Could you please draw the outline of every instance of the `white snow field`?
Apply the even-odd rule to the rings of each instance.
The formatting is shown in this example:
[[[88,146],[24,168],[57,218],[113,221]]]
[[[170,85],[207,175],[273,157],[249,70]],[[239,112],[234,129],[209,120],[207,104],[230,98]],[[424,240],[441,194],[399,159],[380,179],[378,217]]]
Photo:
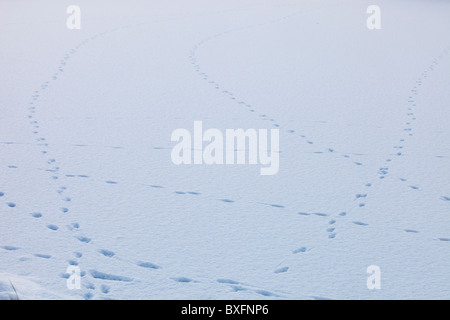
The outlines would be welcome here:
[[[450,299],[450,1],[420,0],[290,0],[50,1],[0,0],[0,299]],[[260,165],[175,165],[171,159],[171,133],[180,127],[191,131],[197,119],[205,129],[280,129],[280,168],[276,175],[260,175]],[[66,25],[68,5],[79,5],[81,29],[69,30]],[[369,30],[367,6],[376,4],[381,9],[381,29]],[[379,289],[369,289],[367,267],[379,266]],[[67,286],[70,266],[80,270],[80,289]]]

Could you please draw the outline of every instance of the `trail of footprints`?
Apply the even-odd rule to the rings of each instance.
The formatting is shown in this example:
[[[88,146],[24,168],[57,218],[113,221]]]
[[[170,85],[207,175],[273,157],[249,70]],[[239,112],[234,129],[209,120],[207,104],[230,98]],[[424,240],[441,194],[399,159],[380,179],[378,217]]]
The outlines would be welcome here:
[[[32,130],[32,134],[36,136],[37,145],[41,147],[41,154],[48,157],[48,150],[49,145],[46,141],[46,138],[39,135],[40,124],[35,118],[36,109],[38,100],[42,92],[50,85],[51,81],[56,81],[63,73],[68,60],[84,45],[100,36],[120,29],[118,28],[110,31],[99,34],[83,41],[74,48],[65,54],[58,67],[58,71],[54,73],[50,81],[45,81],[34,93],[28,107],[29,113],[27,117]],[[255,288],[237,281],[226,279],[217,279],[218,283],[230,285],[233,291],[252,290],[256,293],[265,296],[278,296],[278,295],[268,291]],[[208,80],[208,75],[201,71],[195,57],[195,53],[198,48],[207,41],[225,34],[235,31],[252,27],[248,26],[240,29],[227,31],[217,34],[202,41],[195,45],[191,52],[190,59],[197,73],[201,75],[204,80]],[[130,282],[134,279],[126,277],[104,273],[96,270],[89,270],[89,273],[93,279]],[[67,196],[67,187],[61,186],[57,191],[61,196],[62,205],[59,210],[64,214],[70,212],[69,207],[66,203],[70,203],[71,198]],[[52,173],[50,178],[58,181],[60,169],[55,159],[48,158],[46,171]],[[222,93],[229,96],[231,100],[235,100],[237,104],[241,105],[254,113],[255,109],[249,104],[244,101],[238,99],[230,92],[222,89]],[[78,261],[84,255],[80,252],[73,252],[73,259],[66,260],[69,265],[79,265]],[[144,268],[155,269],[162,268],[150,262],[129,262]],[[108,250],[98,248],[97,252],[105,257],[110,258],[115,257],[115,252]],[[194,283],[199,281],[184,277],[172,277],[171,279],[177,282],[184,283]],[[172,194],[198,196],[202,193],[195,191],[183,191],[175,190]],[[276,120],[265,114],[260,114],[259,117],[263,120],[272,122],[273,127],[280,127]],[[80,242],[92,245],[92,239],[82,235],[75,236]],[[66,226],[71,231],[79,232],[80,228],[79,223],[73,222]],[[65,176],[69,178],[90,178],[89,176],[81,174],[66,174]],[[306,253],[309,250],[305,247],[300,247],[292,251],[292,254]],[[51,260],[52,256],[48,254],[35,253],[35,257]],[[326,153],[339,153],[333,148],[328,147],[323,151],[316,152],[317,154]],[[303,134],[297,134],[306,143],[310,145],[315,143]],[[280,209],[284,209],[285,205],[264,203],[260,204]],[[109,294],[110,288],[106,285],[101,285],[100,289],[103,294]],[[283,273],[288,271],[290,267],[281,267],[275,270],[275,273]],[[53,224],[46,224],[47,228],[52,231],[56,231],[60,228]],[[95,290],[95,285],[88,281],[84,288],[91,290]],[[2,249],[11,251],[21,249],[13,246],[3,246]],[[34,212],[30,215],[36,219],[42,218],[43,214],[38,212]],[[89,291],[83,295],[85,299],[92,299],[95,295]],[[226,203],[231,204],[236,201],[226,198],[216,200]],[[214,81],[211,80],[207,82],[212,85],[218,90],[220,90],[220,85]],[[261,26],[283,20],[290,16],[286,17],[258,25]],[[325,217],[329,215],[322,213],[311,213],[319,217]],[[156,189],[162,189],[166,187],[157,185],[148,185]],[[108,180],[104,183],[111,184],[118,184],[117,181]],[[16,206],[14,202],[8,202],[7,205],[12,208]],[[290,129],[286,131],[291,134],[296,134],[296,130]],[[63,278],[69,278],[68,274],[63,273],[59,276]],[[345,158],[350,158],[350,154],[342,153]],[[81,271],[81,276],[86,277],[86,271]],[[354,165],[362,165],[362,163],[354,161]],[[330,225],[334,224],[336,220],[330,220]],[[330,227],[328,231],[334,231],[334,227]],[[4,193],[0,192],[0,197],[4,197]],[[330,233],[330,237],[334,237],[334,233]],[[298,213],[304,215],[310,215],[307,213]],[[81,147],[86,145],[76,145]]]
[[[385,161],[382,167],[379,168],[377,172],[378,180],[384,180],[389,174],[389,164],[397,157],[404,156],[404,151],[406,148],[406,144],[409,138],[413,136],[413,124],[417,119],[414,110],[416,106],[415,96],[419,95],[419,88],[425,80],[438,64],[438,60],[442,59],[449,53],[450,47],[445,50],[445,52],[437,58],[439,59],[434,59],[432,64],[421,75],[416,82],[415,86],[410,90],[411,94],[408,99],[408,105],[406,113],[406,118],[403,129],[403,136],[399,139],[399,143],[393,147],[393,151]],[[356,194],[355,200],[358,200],[357,205],[360,208],[365,207],[368,194],[368,192],[364,191],[365,193]],[[399,178],[400,181],[405,182],[406,187],[415,191],[421,191],[420,187],[414,184],[410,184],[406,178]],[[336,235],[333,229],[328,228],[326,232],[331,232],[328,236],[333,239]],[[417,230],[404,229],[404,232],[416,234],[421,232]],[[360,221],[351,221],[355,224],[361,226],[368,226],[368,224]],[[437,237],[432,239],[443,241],[450,241],[448,238]],[[365,184],[366,190],[372,186],[374,182],[369,182]],[[449,202],[450,198],[446,196],[442,196],[440,199]]]
[[[52,77],[50,81],[45,81],[33,94],[28,108],[29,112],[28,119],[37,145],[41,147],[41,154],[46,157],[47,171],[51,174],[50,178],[57,181],[60,176],[60,168],[57,164],[56,159],[49,157],[49,145],[39,132],[40,127],[35,115],[38,100],[43,91],[50,85],[51,81],[55,81],[61,76],[69,59],[84,45],[100,36],[121,29],[117,28],[85,40],[65,54],[58,67],[58,71]],[[378,180],[383,180],[389,173],[389,164],[393,158],[402,156],[408,138],[413,136],[413,123],[416,119],[413,109],[416,106],[414,96],[418,95],[418,88],[438,63],[437,58],[428,70],[424,71],[412,90],[408,101],[409,105],[404,130],[404,135],[399,141],[399,145],[393,146],[394,152],[377,171]],[[217,90],[252,113],[256,113],[256,109],[244,100],[237,97],[227,90],[223,90],[218,82],[210,79],[208,75],[201,70],[196,57],[196,53],[200,46],[213,39],[235,31],[254,27],[248,26],[243,28],[218,33],[201,41],[194,46],[190,52],[189,59],[195,70],[200,76]],[[337,236],[336,225],[339,218],[347,216],[347,213],[343,211],[335,215],[319,212],[296,212],[301,216],[315,216],[326,220],[328,238],[333,239]],[[251,290],[264,296],[279,296],[271,292],[255,288],[240,282],[228,279],[217,279],[218,283],[229,285],[233,291]],[[100,280],[132,282],[132,278],[105,273],[95,270],[87,270],[91,277]],[[65,186],[60,186],[57,191],[61,196],[60,212],[66,215],[70,210],[69,206],[71,199]],[[78,234],[81,229],[79,223],[73,222],[66,227],[77,234],[75,236],[81,243],[93,245],[91,238]],[[151,262],[121,260],[140,267],[155,270],[161,269],[161,267]],[[369,193],[365,191],[355,195],[354,200],[359,208],[364,208]],[[93,299],[96,287],[94,283],[86,281],[85,287],[88,291],[84,295],[84,299]],[[81,252],[75,251],[72,258],[67,260],[68,265],[79,265],[79,260],[84,256]],[[350,154],[339,152],[331,147],[327,147],[315,153],[329,153],[340,154],[346,158],[350,158]],[[173,195],[201,196],[201,192],[172,190]],[[113,258],[117,255],[112,251],[105,249],[97,248],[97,253],[107,258]],[[306,143],[311,145],[315,142],[303,134],[297,134],[295,130],[288,128],[287,133],[296,134]],[[274,127],[282,127],[275,119],[265,114],[259,114],[259,118],[266,121],[270,121]],[[195,283],[199,281],[184,277],[171,277],[173,281],[184,283]],[[290,252],[295,255],[307,253],[310,249],[300,246]],[[289,266],[281,266],[274,270],[274,274],[282,274],[288,272]],[[51,259],[53,255],[41,253],[33,253],[32,256],[43,259]],[[103,284],[98,288],[102,294],[107,295],[110,291],[110,286]],[[47,222],[46,228],[53,233],[59,230],[59,226]],[[86,179],[91,177],[83,174],[67,174],[66,177]],[[8,245],[0,246],[2,250],[13,251],[20,250],[20,248]],[[284,209],[287,207],[280,204],[258,203],[278,209]],[[34,212],[29,215],[35,219],[41,219],[44,215],[39,212]],[[230,205],[236,201],[226,198],[216,199]],[[6,201],[5,204],[13,210],[16,206],[16,202]],[[106,179],[105,184],[115,185],[120,182]],[[167,189],[166,187],[158,185],[147,185],[155,189]],[[362,221],[352,221],[357,226],[368,226]],[[421,190],[418,186],[407,184],[411,190]],[[282,18],[262,24],[263,25],[280,21],[289,17],[287,16]],[[417,230],[405,229],[405,232],[415,234],[420,232]],[[441,196],[441,200],[450,202],[450,196]],[[6,198],[6,193],[0,190],[0,199]],[[373,182],[367,182],[364,187],[369,189],[373,184]],[[61,278],[68,278],[69,274],[61,273]],[[450,241],[450,238],[437,238],[441,241]],[[85,277],[88,272],[82,271],[80,276]],[[363,165],[358,161],[352,161],[356,165]],[[405,184],[408,179],[400,178]],[[18,167],[12,165],[8,167],[13,169]],[[6,144],[11,144],[14,142],[2,142]],[[445,55],[449,54],[447,48]]]
[[[329,214],[322,212],[298,212],[297,215],[316,217],[320,219],[327,219],[327,230],[328,236],[331,240],[336,237],[335,226],[337,219]],[[271,296],[276,297],[280,295],[264,290],[248,288],[237,281],[220,279],[216,282],[228,284],[233,291],[252,290],[256,293],[266,296]],[[101,280],[130,282],[134,279],[127,277],[105,273],[95,270],[88,271],[92,278]],[[202,196],[202,193],[197,191],[181,191],[172,189],[168,191],[174,195]],[[162,267],[150,262],[137,262],[127,261],[140,267],[157,270]],[[199,281],[184,277],[171,277],[171,280],[182,283],[198,283]],[[98,248],[97,252],[107,258],[111,258],[117,256],[114,252],[106,249]],[[300,247],[292,250],[291,254],[303,254],[311,250],[305,247]],[[289,271],[289,266],[281,266],[274,270],[274,274],[281,274]],[[260,203],[259,204],[277,209],[286,209],[286,206],[278,204]],[[77,239],[84,243],[91,243],[92,239],[84,236],[77,236]],[[71,230],[77,230],[81,227],[76,222],[66,226]],[[33,255],[40,258],[49,259],[53,257],[47,254],[37,253]],[[109,293],[110,289],[107,285],[103,285],[99,288],[103,294]],[[151,188],[165,190],[169,188],[159,185],[145,185]],[[354,200],[360,200],[366,198],[368,194],[356,194]],[[92,291],[96,288],[94,284],[88,281],[85,288]],[[9,246],[3,246],[2,249],[12,251],[19,250],[20,248]],[[31,217],[38,219],[44,216],[38,212],[32,212]],[[217,199],[215,200],[230,204],[234,203],[234,200],[226,199]],[[84,293],[84,298],[89,299],[94,297],[93,292]],[[81,259],[82,253],[78,252],[74,252],[74,259]],[[78,260],[67,260],[69,265],[78,265]],[[352,221],[356,225],[363,226],[367,226],[366,222]],[[56,230],[59,228],[50,224],[46,226],[51,230]],[[347,212],[341,212],[336,216],[341,217],[347,216]],[[405,232],[412,233],[419,233],[415,230],[405,229]],[[450,201],[450,197],[442,196],[441,200]],[[59,276],[63,278],[69,278],[68,274],[63,273]],[[61,208],[63,213],[69,212],[67,208]],[[448,238],[438,238],[442,241],[450,241]],[[86,276],[86,271],[82,271],[82,277]],[[63,186],[58,192],[66,190]],[[0,196],[4,197],[3,191]],[[81,175],[73,175],[77,177]],[[118,182],[113,183],[118,185]],[[69,200],[66,197],[65,201]]]
[[[38,106],[39,97],[48,88],[52,81],[58,80],[64,72],[64,68],[68,62],[78,51],[82,46],[99,37],[126,27],[113,29],[94,36],[79,43],[76,47],[65,54],[58,67],[58,71],[52,75],[51,80],[45,82],[40,86],[39,90],[34,91],[28,108],[29,112],[28,117],[32,135],[34,135],[37,146],[41,147],[40,153],[45,158],[46,166],[45,171],[50,173],[50,179],[57,182],[61,176],[61,168],[59,167],[56,159],[50,157],[49,145],[46,138],[40,135],[39,131],[40,127],[39,122],[35,116]],[[87,236],[81,234],[81,225],[77,222],[72,222],[65,226],[69,231],[74,232],[74,236],[82,244],[87,244],[95,247],[97,252],[99,254],[106,258],[115,258],[135,266],[151,270],[163,269],[159,265],[145,261],[133,261],[123,258],[118,258],[114,251],[96,247],[93,240]],[[93,269],[88,270],[81,270],[81,277],[85,279],[82,283],[85,290],[82,297],[86,299],[91,299],[95,297],[96,284],[85,278],[89,275],[93,279],[99,280],[112,281],[133,282],[134,278],[106,273]],[[72,199],[68,195],[68,190],[66,186],[61,186],[55,191],[60,195],[61,199],[60,210],[61,214],[70,214],[70,203]],[[30,253],[18,247],[7,245],[0,246],[1,250],[14,251],[20,250],[32,257],[43,259],[50,259],[57,258],[50,254],[44,253]],[[71,258],[66,259],[68,266],[78,266],[84,254],[79,251],[74,251]],[[277,296],[267,290],[256,289],[251,286],[246,287],[242,286],[239,290],[252,290],[256,293],[266,296]],[[170,277],[173,281],[181,283],[198,283],[199,281],[184,277]],[[201,194],[199,192],[191,191],[173,191],[173,194],[197,196]],[[57,232],[61,227],[51,223],[44,223],[45,227],[51,232]],[[45,220],[45,215],[40,212],[31,212],[30,217],[37,220]],[[110,293],[111,288],[106,284],[102,284],[98,288],[103,295]],[[89,179],[89,175],[79,174],[66,174],[65,177],[72,178]],[[120,182],[110,180],[105,180],[105,184],[115,185]],[[15,202],[6,202],[6,205],[11,208],[16,208]],[[235,201],[228,199],[217,199],[225,203],[232,203]],[[61,273],[60,277],[64,279],[68,279],[70,275],[66,273]],[[6,194],[0,190],[0,198],[6,198]],[[165,187],[155,185],[151,185],[152,188],[161,189]],[[4,142],[4,144],[14,144],[14,142]],[[18,168],[15,166],[9,166],[9,168]],[[217,280],[220,284],[225,282]],[[123,147],[111,147],[117,149]],[[27,260],[32,258],[21,258]],[[76,145],[84,147],[86,145]]]
[[[384,180],[389,174],[389,165],[395,157],[403,157],[406,141],[413,136],[413,124],[416,119],[414,108],[416,105],[414,97],[418,95],[418,89],[438,63],[438,59],[441,59],[448,54],[450,48],[447,48],[444,53],[434,60],[427,70],[425,70],[416,82],[416,84],[411,90],[411,95],[408,100],[408,106],[406,114],[407,118],[403,130],[403,136],[399,141],[398,145],[393,146],[393,153],[386,159],[384,165],[377,170],[378,180]],[[252,113],[256,113],[256,108],[244,100],[236,96],[231,92],[222,88],[220,84],[216,81],[211,79],[207,73],[202,70],[197,58],[197,50],[206,43],[217,38],[228,34],[234,32],[255,27],[251,25],[242,28],[230,30],[223,32],[217,33],[200,41],[190,50],[188,58],[196,73],[217,91],[226,96],[245,109]],[[342,211],[328,220],[326,230],[329,239],[333,239],[337,237],[336,226],[337,220],[341,217],[347,216],[347,212]],[[357,207],[362,210],[366,205],[366,201],[368,197],[368,190],[375,183],[371,181],[364,184],[365,191],[355,195],[355,199]],[[352,157],[347,153],[339,152],[333,147],[326,147],[321,150],[314,153],[318,154],[329,153],[338,154],[348,159]],[[273,127],[281,128],[281,126],[276,119],[265,114],[259,114],[258,117],[263,120],[272,122]],[[304,134],[299,134],[293,129],[287,129],[286,132],[290,134],[295,134],[302,138],[304,142],[311,145],[315,142]],[[298,214],[304,216],[312,216],[327,217],[330,215],[323,213],[315,213],[299,212]],[[285,266],[276,269],[274,273],[283,273],[288,271],[289,267]],[[353,220],[352,223],[358,226],[368,226],[368,224],[361,221]],[[407,187],[412,190],[419,191],[420,187],[413,184],[407,184]],[[259,25],[275,23],[291,16],[287,16],[280,19],[267,22]],[[277,208],[285,208],[285,205],[273,204],[265,204]],[[417,230],[403,229],[407,233],[420,233]],[[352,161],[354,165],[360,166],[364,164],[359,161]],[[442,195],[441,200],[450,201],[450,197]],[[450,239],[441,237],[436,240],[445,241],[450,241]],[[407,182],[408,180],[400,177],[400,181]],[[222,201],[229,202],[234,201],[223,199]],[[362,154],[353,154],[357,156]]]
[[[73,49],[66,53],[61,60],[56,73],[52,76],[50,80],[43,83],[38,90],[34,91],[28,108],[29,112],[28,116],[31,132],[35,137],[36,144],[41,148],[40,154],[46,158],[46,166],[45,170],[51,174],[50,180],[58,180],[60,177],[60,168],[57,163],[56,159],[50,157],[49,146],[45,137],[41,136],[39,131],[40,127],[39,122],[35,116],[38,106],[39,97],[48,88],[52,81],[57,81],[64,71],[64,68],[68,62],[78,51],[83,46],[96,38],[121,29],[128,28],[129,26],[113,29],[109,31],[101,33],[81,42]],[[89,270],[88,272],[93,279],[116,281],[133,281],[133,279],[126,277],[104,273],[97,270]],[[61,214],[68,214],[70,210],[70,206],[71,198],[68,194],[67,186],[60,186],[57,191],[61,198],[60,210]],[[92,245],[92,238],[80,234],[81,228],[79,222],[72,222],[67,225],[67,229],[74,233],[74,237],[82,243]],[[84,286],[88,291],[82,295],[86,299],[92,299],[94,296],[95,284],[86,279]],[[83,252],[75,251],[72,258],[66,260],[69,266],[77,266],[81,263],[79,261],[83,256]],[[149,269],[159,269],[160,267],[149,262],[137,262],[123,260],[137,266]],[[109,250],[97,248],[97,252],[101,255],[107,258],[115,257],[115,253]],[[45,227],[51,232],[57,232],[61,227],[51,223],[45,223]],[[29,254],[35,257],[45,259],[53,259],[52,255],[40,253]],[[33,212],[29,215],[35,219],[40,220],[45,219],[43,213],[39,212]],[[110,291],[110,287],[103,283],[100,287],[101,293],[107,295]],[[20,248],[11,246],[2,246],[1,248],[5,250],[12,251],[21,250]],[[5,203],[11,208],[15,208],[16,204],[12,202]],[[70,275],[66,273],[60,273],[61,278],[68,278]],[[78,178],[90,178],[86,175],[77,175]],[[104,183],[112,184],[116,184],[117,182],[109,180]],[[81,271],[81,276],[86,278],[86,271]],[[5,193],[0,191],[0,197],[4,197]],[[66,177],[76,177],[73,175],[66,175]]]
[[[197,53],[198,49],[208,42],[225,35],[259,26],[263,26],[271,24],[274,24],[289,18],[298,14],[298,12],[284,17],[255,25],[250,25],[217,33],[200,41],[190,50],[188,58],[196,73],[210,85],[214,87],[218,92],[226,96],[231,100],[248,111],[256,114],[257,112],[256,108],[246,101],[236,96],[230,91],[222,88],[220,84],[217,81],[210,79],[207,73],[203,72],[197,58]],[[339,155],[350,160],[353,157],[361,156],[362,154],[344,152],[336,150],[336,148],[327,146],[329,147],[319,147],[319,151],[313,152],[316,154],[327,154]],[[291,128],[285,130],[285,132],[299,137],[305,143],[314,146],[315,142],[303,133],[297,131]],[[267,121],[271,122],[273,127],[280,128],[282,127],[280,123],[275,118],[263,113],[256,115],[263,121]],[[360,161],[352,161],[353,164],[358,166],[363,165]]]

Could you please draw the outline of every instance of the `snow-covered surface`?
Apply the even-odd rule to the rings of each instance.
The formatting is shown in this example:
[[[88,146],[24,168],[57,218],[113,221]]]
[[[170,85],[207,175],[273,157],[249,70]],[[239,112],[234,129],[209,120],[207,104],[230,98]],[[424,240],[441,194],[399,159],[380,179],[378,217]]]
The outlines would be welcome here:
[[[0,299],[348,299],[450,299],[450,1],[380,0],[382,30],[368,30],[366,9],[373,1],[202,0],[144,1],[0,1]],[[171,132],[178,128],[192,129],[194,120],[202,120],[205,127],[223,130],[230,128],[280,128],[280,170],[276,176],[260,176],[258,166],[174,165],[171,160]],[[66,8],[74,3],[81,8],[81,30],[66,29]],[[366,268],[372,264],[381,267],[381,290],[368,290]],[[78,265],[82,274],[80,291],[67,289],[67,266]]]

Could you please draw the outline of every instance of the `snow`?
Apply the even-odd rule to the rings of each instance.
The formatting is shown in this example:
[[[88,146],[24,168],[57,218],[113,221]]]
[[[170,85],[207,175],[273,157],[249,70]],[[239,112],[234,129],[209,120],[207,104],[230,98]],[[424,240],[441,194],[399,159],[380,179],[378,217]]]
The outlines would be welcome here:
[[[0,5],[0,293],[0,299],[235,299],[450,299],[450,168],[449,127],[450,80],[449,1],[376,1],[381,10],[382,30],[368,30],[366,9],[373,1],[251,0],[209,1],[84,1],[66,3],[1,0]],[[256,165],[176,165],[171,162],[172,132],[180,127],[191,131],[195,121],[202,121],[205,128],[230,129],[280,129],[280,161],[278,174],[263,176]],[[67,7],[74,4],[81,8],[81,30],[66,29]],[[368,266],[380,266],[381,289],[367,289]],[[81,269],[81,289],[68,290],[68,266]]]

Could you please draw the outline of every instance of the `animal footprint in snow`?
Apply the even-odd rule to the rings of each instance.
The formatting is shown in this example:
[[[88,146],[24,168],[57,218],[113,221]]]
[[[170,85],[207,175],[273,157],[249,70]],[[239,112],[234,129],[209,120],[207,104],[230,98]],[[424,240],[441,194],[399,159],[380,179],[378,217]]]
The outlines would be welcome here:
[[[112,257],[116,254],[114,252],[109,250],[103,249],[99,249],[98,252],[107,257]]]
[[[160,269],[161,267],[155,264],[148,262],[138,262],[137,265],[144,268],[153,269]]]
[[[366,223],[361,222],[357,221],[353,221],[354,224],[362,226],[368,226],[368,224]]]
[[[273,272],[276,273],[284,273],[288,271],[289,269],[289,267],[282,267],[277,269]]]
[[[194,282],[195,281],[189,278],[183,277],[175,277],[177,278],[173,278],[171,279],[177,282],[184,283]]]
[[[293,254],[302,253],[307,251],[307,248],[305,247],[301,247],[292,251]]]

